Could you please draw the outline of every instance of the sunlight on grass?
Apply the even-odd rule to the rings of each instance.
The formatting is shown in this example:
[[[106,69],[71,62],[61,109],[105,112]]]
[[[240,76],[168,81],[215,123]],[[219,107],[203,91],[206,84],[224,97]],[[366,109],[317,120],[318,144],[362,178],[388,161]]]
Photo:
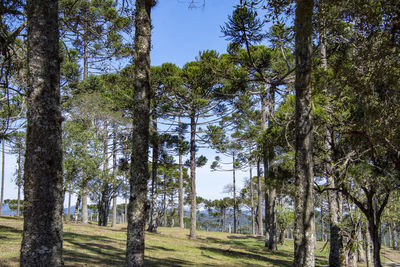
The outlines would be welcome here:
[[[293,240],[285,240],[285,244],[278,247],[277,253],[272,253],[264,249],[264,240],[257,237],[216,232],[199,231],[197,240],[188,240],[189,231],[185,229],[160,227],[158,234],[146,233],[145,266],[244,266],[292,266],[293,252]],[[126,225],[119,224],[116,228],[106,227],[101,227],[91,224],[87,225],[70,223],[64,223],[64,256],[65,266],[105,266],[124,266],[126,239]],[[19,253],[22,231],[23,219],[14,217],[0,216],[0,266],[9,267],[19,266]],[[329,245],[318,241],[316,253],[316,266],[328,266]],[[397,262],[400,258],[399,252],[383,248],[382,260]]]

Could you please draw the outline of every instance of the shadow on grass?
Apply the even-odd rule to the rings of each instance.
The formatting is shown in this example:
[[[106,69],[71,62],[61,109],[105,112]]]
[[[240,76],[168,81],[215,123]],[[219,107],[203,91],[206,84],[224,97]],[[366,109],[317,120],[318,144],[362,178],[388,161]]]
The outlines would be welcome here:
[[[13,236],[8,236],[12,233],[15,234],[22,235],[22,230],[16,229],[17,228],[1,225],[0,226],[0,240],[8,240],[15,239],[15,237]]]
[[[175,251],[177,250],[162,247],[160,246],[149,246],[151,247],[146,247],[146,250],[150,251],[155,250],[159,250],[168,251],[173,252],[171,251]]]
[[[263,256],[255,254],[227,249],[208,247],[200,247],[201,250],[219,254],[222,255],[236,258],[247,259],[262,261],[269,264],[273,264],[275,266],[292,266],[292,261],[279,259],[273,259]]]
[[[176,266],[182,266],[195,265],[195,263],[193,262],[183,260],[179,259],[169,258],[160,259],[151,257],[150,256],[146,256],[144,266],[149,267]],[[213,266],[211,265],[201,265],[204,266]]]
[[[111,238],[106,236],[94,235],[89,235],[85,234],[77,233],[64,232],[63,235],[64,241],[71,242],[78,239],[79,240],[96,241],[109,243],[110,242],[118,242],[118,239]]]

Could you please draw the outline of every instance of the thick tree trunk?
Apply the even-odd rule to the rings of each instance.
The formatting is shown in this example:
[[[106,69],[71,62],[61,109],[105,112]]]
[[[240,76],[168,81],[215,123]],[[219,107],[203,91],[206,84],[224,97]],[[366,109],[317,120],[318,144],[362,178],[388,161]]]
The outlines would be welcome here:
[[[5,162],[5,140],[0,140],[0,141],[2,145],[2,164],[1,181],[0,199],[0,215],[3,215],[3,210],[4,192],[4,180]]]
[[[157,132],[157,117],[155,105],[153,105],[152,123],[153,125],[155,135],[153,139],[152,146],[153,146],[152,153],[152,168],[151,177],[152,181],[151,186],[151,201],[150,222],[147,231],[155,233],[157,232],[157,219],[158,215],[157,206],[157,192],[158,168],[159,148],[159,144]]]
[[[313,193],[313,186],[314,182],[313,171],[313,161],[312,152],[313,148],[312,131],[312,103],[311,99],[312,39],[312,20],[314,0],[298,0],[296,8],[295,28],[296,40],[295,56],[296,58],[296,79],[295,83],[296,99],[295,121],[296,129],[295,182],[297,189],[295,199],[294,265],[295,267],[310,266],[315,266],[315,258],[314,254],[315,246],[314,198]]]
[[[371,239],[373,246],[373,266],[376,267],[381,267],[382,265],[380,257],[381,243],[381,238],[379,232],[379,230],[380,222],[375,222],[374,223],[373,218],[367,218],[368,220],[368,229]]]
[[[147,184],[149,180],[148,161],[149,132],[150,100],[151,91],[150,80],[150,57],[151,35],[151,19],[150,17],[151,9],[155,2],[151,0],[136,0],[135,28],[134,77],[134,99],[133,112],[132,149],[130,179],[130,192],[128,212],[128,224],[126,258],[126,267],[143,266],[144,262],[144,255],[145,243],[144,236],[146,220],[146,215],[149,208],[147,197]]]
[[[263,231],[263,223],[262,216],[263,218],[262,209],[262,186],[261,175],[260,160],[258,157],[257,162],[257,184],[258,200],[257,207],[258,205],[257,214],[257,235],[261,236],[264,234]]]
[[[112,195],[111,197],[112,189],[111,185],[106,182],[105,182],[101,190],[101,197],[98,204],[98,209],[99,215],[98,226],[107,226],[108,224],[109,211]]]
[[[365,253],[364,246],[362,244],[363,242],[362,231],[361,227],[358,227],[357,232],[357,261],[363,263],[366,261],[365,257]]]
[[[196,239],[196,214],[197,210],[196,195],[196,147],[195,143],[196,141],[195,137],[196,133],[196,127],[195,114],[193,113],[190,118],[191,120],[190,124],[191,128],[190,145],[190,168],[191,190],[191,207],[190,230],[190,238],[192,239]]]
[[[27,125],[26,148],[24,172],[24,228],[21,249],[20,266],[63,266],[62,249],[63,240],[62,235],[63,189],[62,156],[61,125],[62,120],[60,102],[60,71],[58,17],[58,1],[42,0],[28,0],[26,4],[27,24],[27,39],[28,43],[27,52],[28,65],[27,98]]]

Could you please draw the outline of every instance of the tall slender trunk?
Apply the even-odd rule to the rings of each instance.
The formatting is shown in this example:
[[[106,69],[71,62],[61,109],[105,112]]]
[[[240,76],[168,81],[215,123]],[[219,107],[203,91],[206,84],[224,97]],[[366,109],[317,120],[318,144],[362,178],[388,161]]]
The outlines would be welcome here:
[[[24,228],[21,249],[20,266],[63,266],[62,249],[63,238],[62,233],[63,189],[61,124],[62,120],[60,101],[60,68],[59,47],[58,1],[48,0],[28,0],[26,4],[27,24],[27,94],[27,120],[26,149],[24,169]]]
[[[251,219],[252,235],[255,235],[255,219],[254,196],[254,192],[252,176],[252,163],[250,159],[249,166],[249,173],[250,179],[249,183],[250,189],[251,207]]]
[[[391,230],[392,234],[391,232],[392,243],[391,241],[392,245],[392,248],[396,250],[398,249],[398,233],[397,228],[395,223],[391,223]]]
[[[4,192],[4,179],[5,161],[5,140],[0,140],[0,141],[2,145],[2,166],[1,179],[1,183],[0,200],[0,215],[3,215],[3,210]]]
[[[295,24],[296,44],[295,50],[296,64],[296,77],[295,84],[296,98],[295,121],[296,129],[295,182],[297,189],[295,197],[295,216],[294,267],[307,266],[315,266],[315,260],[314,251],[315,249],[315,235],[314,204],[313,187],[314,183],[313,170],[313,161],[312,152],[313,148],[312,131],[312,102],[311,98],[312,46],[312,34],[313,28],[312,21],[314,2],[313,0],[297,0]]]
[[[113,122],[113,131],[112,135],[113,137],[112,152],[113,162],[112,169],[113,183],[112,196],[112,227],[116,227],[117,221],[117,187],[116,183],[117,163],[117,131],[118,127],[115,122],[114,124]]]
[[[149,180],[148,161],[149,132],[150,100],[151,91],[150,80],[150,57],[151,35],[151,20],[150,16],[152,7],[156,2],[152,0],[136,0],[134,54],[134,95],[133,112],[132,147],[130,179],[130,191],[128,213],[127,246],[126,253],[126,267],[143,266],[144,262],[144,253],[145,243],[144,236],[146,220],[146,215],[149,208],[147,197],[147,185]]]
[[[75,222],[79,221],[78,220],[79,211],[81,203],[81,194],[78,194],[76,202],[74,211],[73,220]]]
[[[68,200],[67,215],[67,219],[70,220],[71,220],[71,197],[72,193],[70,189],[68,192]]]
[[[157,208],[157,190],[158,168],[159,148],[159,144],[157,130],[158,132],[157,125],[157,117],[155,104],[153,104],[152,119],[154,134],[152,145],[153,146],[152,155],[152,173],[151,177],[152,181],[151,186],[151,201],[150,222],[147,231],[157,233],[157,219],[158,215]]]
[[[84,184],[82,188],[81,203],[82,201],[82,223],[87,224],[88,222],[88,193],[87,182],[84,181]]]
[[[320,213],[321,219],[320,218],[321,222],[321,241],[324,242],[325,240],[325,227],[324,214],[323,203],[321,203]]]
[[[181,143],[183,139],[182,134],[182,129],[181,119],[179,115],[179,118],[179,166],[179,226],[180,228],[184,228],[184,217],[183,188],[183,156],[182,145]]]
[[[196,124],[194,111],[191,115],[190,120],[191,131],[190,142],[190,168],[191,190],[191,209],[190,232],[190,238],[192,239],[196,239],[196,214],[197,210],[196,197],[196,143],[195,145],[196,139],[195,140],[196,130]]]
[[[233,208],[234,214],[233,218],[234,228],[234,233],[237,233],[237,208],[236,191],[236,175],[235,169],[236,171],[235,160],[235,153],[233,153],[232,161],[233,159],[232,168],[233,188],[233,202],[234,210]]]
[[[258,198],[257,221],[257,235],[262,236],[263,234],[263,225],[262,202],[262,186],[261,175],[260,158],[258,158],[257,161],[257,186]]]
[[[277,194],[273,179],[275,179],[272,169],[271,170],[272,161],[275,155],[274,150],[273,144],[269,144],[269,145],[263,148],[264,154],[265,183],[267,189],[265,197],[266,223],[266,232],[265,247],[272,251],[277,251],[277,225],[276,210],[275,212]],[[271,87],[269,91],[269,95],[267,99],[267,105],[268,109],[267,116],[268,121],[265,122],[269,124],[272,120],[274,116],[275,100],[275,88]]]
[[[100,196],[98,204],[99,217],[98,226],[107,226],[108,224],[109,209],[111,200],[111,192],[112,190],[108,175],[109,175],[108,168],[108,124],[107,120],[104,121],[103,142],[103,171],[102,186],[100,192]]]
[[[166,227],[167,225],[167,177],[164,173],[163,188],[163,226]]]

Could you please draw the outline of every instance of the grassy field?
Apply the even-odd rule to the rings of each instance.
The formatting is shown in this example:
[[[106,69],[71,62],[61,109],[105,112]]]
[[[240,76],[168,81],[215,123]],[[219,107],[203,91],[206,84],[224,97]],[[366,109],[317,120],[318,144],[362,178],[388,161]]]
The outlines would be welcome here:
[[[183,230],[176,228],[159,228],[159,234],[146,233],[145,266],[292,266],[293,244],[292,240],[286,240],[284,245],[279,247],[276,254],[263,250],[263,240],[251,236],[237,235],[224,233],[199,231],[197,240],[188,240],[188,229]],[[115,228],[107,227],[107,228],[90,225],[68,223],[64,225],[64,256],[65,266],[123,266],[124,262],[126,235],[126,225],[120,225]],[[14,217],[0,216],[0,267],[18,266],[19,254],[23,221]],[[328,246],[323,249],[324,243],[318,243],[316,252],[317,266],[327,266]],[[385,249],[384,253],[391,257],[390,261],[395,262],[400,259],[400,254]],[[384,261],[388,261],[387,257],[383,256]]]

